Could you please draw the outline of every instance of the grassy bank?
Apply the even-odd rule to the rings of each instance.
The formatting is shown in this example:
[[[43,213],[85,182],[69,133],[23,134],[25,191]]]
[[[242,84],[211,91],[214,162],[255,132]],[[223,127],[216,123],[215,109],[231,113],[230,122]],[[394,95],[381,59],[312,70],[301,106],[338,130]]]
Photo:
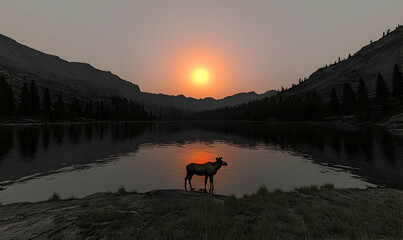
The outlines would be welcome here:
[[[402,192],[389,189],[370,189],[366,190],[350,189],[334,189],[332,184],[320,186],[312,186],[299,188],[291,192],[276,190],[269,191],[266,187],[260,187],[255,193],[238,198],[177,190],[166,190],[154,191],[143,194],[128,192],[121,187],[117,193],[101,193],[82,199],[58,200],[32,204],[13,204],[0,207],[0,217],[4,220],[7,212],[24,217],[24,212],[31,218],[37,214],[37,219],[31,219],[36,225],[34,231],[41,229],[41,233],[30,232],[30,219],[20,219],[7,222],[0,220],[0,231],[7,233],[10,225],[14,226],[13,235],[16,228],[20,229],[24,237],[37,235],[43,237],[51,236],[75,239],[97,238],[116,239],[277,239],[402,239]]]
[[[129,239],[133,236],[144,238],[178,239],[196,238],[201,239],[290,239],[311,238],[315,239],[330,238],[367,239],[390,238],[402,238],[402,203],[400,197],[391,193],[380,194],[376,192],[356,190],[334,190],[332,185],[328,184],[319,187],[315,186],[298,188],[295,192],[286,193],[279,190],[270,191],[261,186],[256,193],[237,199],[233,197],[221,198],[187,199],[172,202],[168,201],[159,203],[150,211],[144,214],[139,222],[131,215],[126,215],[117,209],[110,209],[104,208],[84,213],[79,219],[79,223],[82,228],[89,230],[89,236],[94,230],[94,226],[98,226],[105,222],[109,222],[109,233],[111,238],[125,238]],[[128,228],[118,225],[123,221],[134,225]],[[121,207],[126,211],[133,210],[129,204]],[[121,228],[126,229],[122,235],[118,233]]]

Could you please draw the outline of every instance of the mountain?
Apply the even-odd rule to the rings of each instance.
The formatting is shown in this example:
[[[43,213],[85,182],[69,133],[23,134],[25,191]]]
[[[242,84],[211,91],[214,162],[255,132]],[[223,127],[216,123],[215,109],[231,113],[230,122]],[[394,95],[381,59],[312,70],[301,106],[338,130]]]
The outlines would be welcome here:
[[[269,97],[277,93],[278,92],[274,90],[270,90],[262,94],[258,94],[254,92],[240,93],[217,100],[213,98],[196,99],[189,97],[185,97],[184,95],[172,96],[160,94],[142,93],[141,98],[146,106],[173,106],[179,109],[198,111],[215,109],[222,108],[228,106],[235,106],[244,103]]]
[[[338,63],[319,69],[315,72],[306,80],[302,83],[286,91],[284,95],[302,95],[312,91],[316,91],[321,94],[322,98],[326,101],[330,98],[331,89],[334,87],[341,98],[343,85],[347,82],[356,90],[360,76],[366,84],[370,97],[374,96],[377,74],[381,73],[387,83],[390,91],[392,88],[392,80],[393,68],[396,63],[403,70],[403,26],[399,26],[393,31],[387,34],[380,39],[364,47],[352,56]]]
[[[131,98],[137,98],[140,94],[140,90],[138,86],[122,79],[112,73],[98,70],[88,64],[73,62],[68,62],[56,56],[48,55],[20,44],[10,38],[0,35],[0,73],[12,79],[11,84],[16,85],[22,85],[23,81],[35,80],[39,87],[48,87],[57,94],[68,95],[75,98],[97,97],[115,95]]]
[[[53,97],[61,94],[67,102],[71,102],[73,99],[97,101],[110,96],[116,96],[123,97],[140,102],[150,109],[157,110],[175,108],[186,110],[205,110],[229,106],[234,106],[239,104],[273,95],[277,91],[269,91],[262,94],[256,94],[255,92],[241,93],[218,100],[211,98],[197,99],[185,97],[184,95],[174,96],[141,92],[139,86],[128,81],[124,80],[110,72],[99,70],[86,63],[70,62],[64,60],[56,56],[46,54],[23,45],[10,38],[0,34],[0,75],[4,75],[9,81],[13,88],[19,91],[24,82],[35,81],[39,89],[42,90],[47,87],[51,90]]]

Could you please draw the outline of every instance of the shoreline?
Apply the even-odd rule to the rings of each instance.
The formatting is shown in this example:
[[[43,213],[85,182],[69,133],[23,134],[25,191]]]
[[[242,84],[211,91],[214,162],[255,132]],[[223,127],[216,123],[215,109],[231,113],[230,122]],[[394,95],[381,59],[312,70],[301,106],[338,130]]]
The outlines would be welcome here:
[[[0,126],[10,127],[25,126],[34,126],[57,125],[76,125],[87,124],[110,123],[168,123],[172,122],[179,123],[190,123],[194,122],[198,123],[203,122],[211,122],[252,123],[280,124],[284,123],[293,124],[327,124],[331,125],[344,127],[345,126],[376,126],[381,127],[385,129],[389,132],[398,136],[403,137],[403,114],[399,114],[390,118],[390,119],[382,122],[378,122],[364,121],[360,122],[355,118],[353,119],[349,117],[346,118],[340,117],[329,120],[330,119],[325,119],[318,121],[293,121],[273,119],[263,120],[260,121],[256,120],[105,120],[99,121],[95,120],[81,121],[57,121],[49,122],[51,121],[19,122],[0,122]],[[396,117],[401,118],[401,119],[396,120]]]
[[[360,122],[343,122],[338,119],[332,120],[300,121],[290,120],[276,120],[271,119],[267,120],[104,120],[72,121],[32,121],[10,122],[0,122],[0,126],[18,126],[41,125],[57,125],[82,124],[107,123],[163,123],[167,122],[168,123],[172,122],[179,123],[187,123],[198,122],[196,123],[205,122],[224,122],[257,123],[263,123],[272,124],[283,123],[306,124],[323,124],[346,125],[352,125],[363,126],[367,125],[388,126],[389,124],[381,122],[372,122],[368,121]]]
[[[23,118],[2,119],[0,121],[0,125],[34,125],[57,124],[75,124],[98,123],[128,122],[251,122],[274,123],[304,123],[317,124],[326,123],[342,125],[378,125],[382,126],[397,125],[403,127],[403,113],[391,116],[387,119],[379,121],[372,121],[368,120],[364,121],[360,120],[357,115],[344,115],[329,117],[313,120],[300,120],[302,121],[295,120],[279,119],[271,118],[264,120],[99,120],[91,119],[69,120],[60,120],[54,121],[42,120],[27,118]]]
[[[0,206],[0,232],[9,239],[47,238],[58,239],[84,239],[88,238],[101,239],[159,239],[163,238],[178,239],[198,238],[211,239],[230,239],[271,238],[278,239],[313,238],[317,239],[332,238],[372,238],[393,239],[402,238],[402,220],[403,190],[379,188],[357,189],[334,189],[332,185],[303,187],[291,192],[284,192],[280,190],[270,191],[261,186],[255,193],[238,198],[233,196],[217,195],[179,190],[156,190],[144,193],[128,192],[122,187],[115,193],[96,193],[80,199],[72,198],[62,200],[55,195],[48,201],[32,203],[13,203]]]

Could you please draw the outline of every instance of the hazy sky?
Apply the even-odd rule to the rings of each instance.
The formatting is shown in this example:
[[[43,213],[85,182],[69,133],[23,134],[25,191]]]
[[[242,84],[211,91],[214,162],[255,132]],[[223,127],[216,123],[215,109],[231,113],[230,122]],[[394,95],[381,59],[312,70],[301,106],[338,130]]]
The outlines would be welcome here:
[[[289,86],[301,77],[307,77],[318,68],[357,51],[371,40],[378,39],[386,29],[393,29],[399,24],[403,24],[403,0],[397,0],[292,0],[260,1],[244,0],[210,1],[160,0],[128,1],[87,0],[83,1],[39,0],[0,0],[0,33],[41,51],[58,56],[69,61],[86,62],[103,70],[109,70],[123,78],[139,85],[142,91],[177,95],[181,94],[198,98],[210,96],[219,98],[239,92],[249,91],[264,92],[270,89],[278,89],[282,86]],[[210,76],[208,84],[204,86],[196,86],[192,80],[191,73],[197,68],[205,68]]]

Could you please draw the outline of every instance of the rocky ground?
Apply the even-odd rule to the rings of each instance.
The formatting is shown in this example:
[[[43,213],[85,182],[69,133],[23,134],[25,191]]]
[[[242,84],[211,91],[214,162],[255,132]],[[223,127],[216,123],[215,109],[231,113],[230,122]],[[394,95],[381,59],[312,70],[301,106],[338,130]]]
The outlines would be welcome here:
[[[324,239],[332,238],[363,239],[402,239],[402,214],[403,192],[390,189],[370,189],[366,190],[348,189],[334,189],[331,185],[319,187],[314,186],[297,189],[292,192],[285,193],[279,190],[269,191],[262,186],[256,193],[239,198],[178,190],[158,190],[142,194],[134,192],[129,193],[122,189],[115,193],[97,193],[81,199],[72,199],[60,200],[56,194],[49,201],[34,203],[17,203],[0,206],[0,239],[187,239],[191,238],[202,239],[299,239],[303,238]]]

